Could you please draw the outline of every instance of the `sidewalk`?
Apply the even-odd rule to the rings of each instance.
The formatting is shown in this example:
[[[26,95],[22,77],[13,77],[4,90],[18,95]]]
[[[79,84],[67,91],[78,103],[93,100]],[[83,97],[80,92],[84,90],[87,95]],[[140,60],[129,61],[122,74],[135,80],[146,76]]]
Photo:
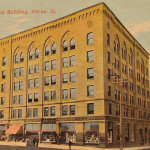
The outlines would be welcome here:
[[[0,141],[0,145],[4,145],[13,146],[26,146],[27,144],[27,142],[16,142],[12,141],[8,142],[4,141]]]
[[[74,145],[70,148],[73,150],[120,150],[120,148],[98,148],[90,146],[78,146]],[[63,145],[51,144],[39,143],[39,146],[38,147],[48,148],[61,149],[68,150],[69,148],[69,146],[67,145]],[[25,147],[27,144],[27,142],[12,142],[0,141],[0,145],[16,146],[21,146]],[[146,149],[148,150],[148,149],[150,150],[150,146],[141,146],[139,147],[133,147],[127,148],[123,148],[123,150],[139,150],[144,149],[142,150]]]
[[[99,148],[87,146],[73,146],[75,145],[71,146],[71,149],[74,150],[120,150],[120,148]],[[67,145],[63,145],[49,144],[41,143],[40,142],[39,147],[48,148],[62,149],[67,150],[69,149],[69,146]],[[149,149],[150,150],[150,146],[142,146],[138,147],[134,147],[126,148],[122,148],[125,150],[136,150],[145,149]]]

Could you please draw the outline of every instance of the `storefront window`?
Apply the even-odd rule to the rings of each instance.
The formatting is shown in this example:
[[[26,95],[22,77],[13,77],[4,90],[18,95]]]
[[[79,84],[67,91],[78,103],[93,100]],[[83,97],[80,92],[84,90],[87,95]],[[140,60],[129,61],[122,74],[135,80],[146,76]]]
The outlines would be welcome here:
[[[76,143],[76,133],[75,132],[76,128],[76,124],[74,123],[65,123],[61,124],[60,131],[61,129],[61,143],[68,143],[69,141],[70,139],[72,143]]]
[[[129,123],[126,123],[125,126],[125,141],[128,142],[129,142]]]
[[[84,138],[86,144],[89,144],[87,143],[92,144],[98,144],[99,142],[99,123],[97,122],[87,122],[89,123],[85,123],[84,126],[84,131],[85,137],[84,135],[85,140]]]

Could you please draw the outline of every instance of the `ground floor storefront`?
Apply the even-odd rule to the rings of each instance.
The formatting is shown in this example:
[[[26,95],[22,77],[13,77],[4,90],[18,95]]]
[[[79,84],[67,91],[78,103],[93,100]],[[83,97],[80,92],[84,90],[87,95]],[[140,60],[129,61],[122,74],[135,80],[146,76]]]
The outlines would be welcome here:
[[[69,142],[69,139],[75,145],[91,145],[101,147],[119,147],[120,141],[120,128],[119,119],[104,119],[98,120],[97,118],[92,120],[91,118],[89,119],[82,119],[73,121],[68,119],[60,120],[53,119],[33,120],[20,121],[16,122],[12,122],[5,124],[1,124],[0,126],[1,136],[0,140],[15,141],[31,141],[35,138],[39,139],[39,143],[54,144],[65,144]],[[123,120],[123,143],[124,147],[127,146],[137,146],[150,145],[150,127],[149,122],[142,122],[127,120]]]

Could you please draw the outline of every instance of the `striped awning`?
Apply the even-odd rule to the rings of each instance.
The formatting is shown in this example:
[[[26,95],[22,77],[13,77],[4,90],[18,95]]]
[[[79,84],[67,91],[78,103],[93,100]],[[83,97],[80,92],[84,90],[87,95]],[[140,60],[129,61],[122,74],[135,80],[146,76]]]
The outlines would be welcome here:
[[[8,135],[15,134],[22,134],[23,132],[23,125],[21,124],[13,124],[15,125],[11,125],[7,131],[4,133]]]

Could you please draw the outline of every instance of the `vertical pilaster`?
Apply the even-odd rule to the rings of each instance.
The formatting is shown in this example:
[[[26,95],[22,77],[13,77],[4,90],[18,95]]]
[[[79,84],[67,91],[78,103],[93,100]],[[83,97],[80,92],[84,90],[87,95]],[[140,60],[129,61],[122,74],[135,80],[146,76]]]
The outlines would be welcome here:
[[[106,122],[101,122],[99,123],[99,127],[100,141],[100,147],[106,147],[106,146],[107,136],[106,138],[107,132],[106,134],[107,130],[105,130],[109,127],[106,126]]]
[[[83,122],[77,122],[76,125],[76,144],[79,145],[84,145],[84,126]]]

